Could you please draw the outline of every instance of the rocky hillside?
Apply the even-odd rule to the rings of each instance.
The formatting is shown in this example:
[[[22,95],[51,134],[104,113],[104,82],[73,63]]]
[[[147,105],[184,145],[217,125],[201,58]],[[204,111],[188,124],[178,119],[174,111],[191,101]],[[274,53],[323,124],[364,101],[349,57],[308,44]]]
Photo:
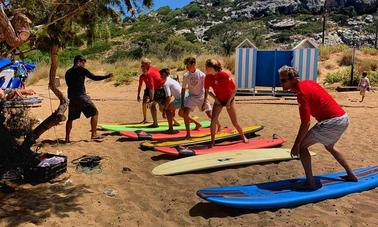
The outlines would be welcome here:
[[[195,0],[190,4],[182,9],[183,14],[178,14],[176,18],[183,19],[188,19],[196,21],[196,26],[177,29],[175,30],[180,34],[193,32],[201,42],[207,41],[212,38],[208,31],[220,24],[231,24],[242,21],[247,22],[258,20],[265,22],[259,25],[266,31],[265,38],[277,38],[277,42],[284,41],[292,42],[305,37],[310,37],[319,42],[321,41],[321,15],[325,5],[329,12],[328,25],[329,31],[326,38],[327,44],[344,43],[351,45],[355,44],[353,43],[374,45],[375,38],[374,14],[377,14],[378,0],[327,0],[327,4],[324,0],[267,0],[263,1],[249,0]],[[302,16],[307,14],[307,18]],[[305,31],[301,29],[306,27]],[[287,37],[291,37],[290,41]],[[281,33],[281,40],[279,37]]]

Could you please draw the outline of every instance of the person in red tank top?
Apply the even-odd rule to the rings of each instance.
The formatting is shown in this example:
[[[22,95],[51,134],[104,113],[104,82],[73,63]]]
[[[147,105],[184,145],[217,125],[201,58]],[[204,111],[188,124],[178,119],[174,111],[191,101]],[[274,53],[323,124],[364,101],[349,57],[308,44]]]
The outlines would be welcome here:
[[[308,148],[316,143],[320,143],[324,145],[327,151],[329,151],[340,164],[345,168],[347,175],[343,177],[344,180],[353,181],[358,181],[357,177],[353,174],[352,170],[341,153],[337,151],[334,147],[336,143],[347,128],[349,124],[349,119],[347,114],[327,92],[327,91],[314,81],[299,81],[298,71],[292,67],[284,66],[279,71],[281,84],[284,90],[293,90],[297,95],[301,125],[291,152],[292,157],[299,155],[306,174],[306,183],[299,188],[306,188],[315,189],[319,187],[319,183],[315,182],[312,171],[311,162],[311,157]],[[309,130],[311,115],[319,122],[314,127]]]
[[[146,114],[148,104],[150,107],[151,113],[153,120],[153,126],[158,127],[157,119],[157,115],[156,102],[161,102],[165,97],[165,93],[162,87],[166,81],[160,77],[160,73],[158,68],[153,67],[150,60],[144,57],[141,61],[141,67],[142,73],[139,78],[139,83],[137,97],[137,101],[139,102],[141,101],[140,94],[143,83],[145,84],[145,88],[143,98],[142,107],[143,115],[143,119],[142,123],[147,123]]]
[[[226,72],[222,70],[222,67],[219,61],[214,59],[208,59],[206,62],[206,74],[204,86],[205,86],[205,97],[204,102],[206,102],[208,96],[210,96],[214,99],[214,103],[212,112],[211,129],[211,147],[214,146],[215,135],[216,129],[216,124],[223,108],[225,106],[233,125],[240,135],[242,140],[247,144],[248,140],[245,136],[242,129],[238,123],[235,109],[234,98],[236,94],[236,88],[235,83],[231,76]],[[209,91],[212,87],[213,92]]]

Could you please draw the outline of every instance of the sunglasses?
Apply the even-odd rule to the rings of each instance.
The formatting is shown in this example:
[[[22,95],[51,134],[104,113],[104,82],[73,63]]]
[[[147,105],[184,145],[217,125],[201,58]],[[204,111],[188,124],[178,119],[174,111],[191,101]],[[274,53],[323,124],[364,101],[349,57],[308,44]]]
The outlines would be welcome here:
[[[283,78],[285,79],[280,79],[281,84],[285,83],[290,79],[287,78]]]

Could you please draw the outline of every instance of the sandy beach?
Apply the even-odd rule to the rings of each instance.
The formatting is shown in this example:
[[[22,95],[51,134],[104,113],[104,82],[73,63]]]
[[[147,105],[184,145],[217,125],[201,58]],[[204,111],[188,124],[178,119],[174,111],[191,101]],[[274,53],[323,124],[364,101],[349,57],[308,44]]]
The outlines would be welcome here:
[[[340,198],[300,206],[295,208],[266,211],[256,211],[232,209],[207,203],[196,196],[196,191],[200,188],[230,185],[248,184],[286,179],[305,175],[299,160],[292,161],[254,165],[172,176],[152,176],[151,169],[172,159],[156,152],[138,150],[139,142],[122,141],[118,135],[103,131],[99,131],[105,138],[103,142],[90,142],[89,121],[83,117],[74,123],[71,138],[72,144],[62,144],[66,130],[64,123],[45,133],[38,141],[43,152],[53,153],[62,152],[70,161],[67,173],[59,177],[55,183],[46,183],[34,186],[28,184],[15,187],[17,192],[10,194],[0,194],[0,226],[199,226],[377,226],[378,189],[350,195]],[[378,141],[375,137],[378,131],[378,93],[368,93],[364,103],[359,103],[359,92],[338,93],[330,89],[329,91],[350,115],[351,125],[336,146],[346,157],[354,168],[378,164]],[[241,125],[245,126],[258,124],[266,127],[258,133],[262,137],[270,137],[275,133],[289,140],[283,147],[288,148],[292,146],[300,123],[296,100],[266,96],[258,97],[237,97],[237,111]],[[97,82],[87,81],[87,91],[94,100],[100,113],[99,123],[137,122],[141,120],[141,105],[136,101],[137,81],[127,86],[114,87],[112,82]],[[310,150],[317,153],[313,160],[313,170],[316,175],[324,173],[341,171],[342,168],[321,145],[314,145]],[[95,154],[104,157],[102,164],[102,172],[97,174],[85,174],[77,171],[71,161],[86,154]],[[30,110],[32,115],[42,120],[51,113],[49,96],[45,79],[30,87],[45,99],[41,107]],[[232,126],[224,110],[221,115],[221,123],[225,126]],[[103,194],[106,189],[112,189],[116,195],[112,197]],[[58,102],[53,94],[51,102],[54,111]],[[207,119],[204,113],[194,112],[202,119]],[[64,84],[59,88],[66,93],[66,88]]]

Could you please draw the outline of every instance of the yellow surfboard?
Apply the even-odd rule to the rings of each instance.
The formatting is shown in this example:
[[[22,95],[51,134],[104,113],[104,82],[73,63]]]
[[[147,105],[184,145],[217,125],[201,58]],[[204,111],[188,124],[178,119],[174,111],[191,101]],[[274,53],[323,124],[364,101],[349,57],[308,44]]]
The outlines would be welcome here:
[[[210,135],[207,133],[208,134],[199,135],[195,135],[197,136],[187,139],[182,139],[165,141],[151,142],[145,142],[141,143],[141,148],[144,149],[152,149],[155,147],[172,147],[182,145],[188,146],[189,145],[197,145],[210,143],[211,139]],[[229,129],[231,130],[226,130],[216,134],[215,139],[216,142],[218,143],[231,140],[240,139],[240,135],[238,133],[235,129]],[[245,135],[249,138],[254,136],[256,132],[263,129],[263,126],[255,125],[257,126],[252,126],[244,128],[243,129]]]
[[[225,167],[241,165],[253,164],[266,162],[279,161],[289,160],[293,159],[290,154],[290,149],[278,148],[272,148],[268,149],[259,149],[241,150],[233,152],[222,152],[203,155],[193,156],[172,161],[163,164],[158,166],[151,171],[155,175],[171,175],[185,173],[202,170]],[[316,154],[311,152],[311,156]]]

